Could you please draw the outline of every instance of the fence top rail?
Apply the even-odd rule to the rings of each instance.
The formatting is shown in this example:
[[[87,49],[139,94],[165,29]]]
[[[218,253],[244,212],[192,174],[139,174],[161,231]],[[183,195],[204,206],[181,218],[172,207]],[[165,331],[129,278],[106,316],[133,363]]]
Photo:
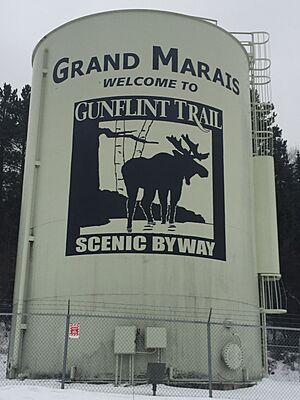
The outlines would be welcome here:
[[[107,310],[107,313],[103,312],[101,313],[97,312],[93,313],[73,312],[69,313],[71,318],[105,318],[123,320],[125,319],[130,320],[157,321],[161,322],[195,324],[206,324],[208,323],[213,326],[224,326],[228,321],[208,321],[208,319],[184,318],[175,315],[173,316],[150,315],[134,314],[135,313],[127,314],[113,314]],[[232,327],[241,327],[274,330],[282,330],[300,332],[300,327],[294,327],[279,325],[281,326],[255,324],[250,321],[248,323],[244,323],[231,320],[230,323]],[[32,316],[49,317],[58,317],[63,318],[67,316],[67,312],[27,312],[23,313],[0,313],[0,318],[5,317],[24,316],[28,317]]]
[[[105,318],[123,320],[125,319],[130,320],[135,320],[156,321],[174,323],[199,324],[208,324],[208,319],[187,318],[183,318],[179,316],[162,316],[136,314],[112,314],[108,311],[107,313],[92,313],[72,312],[69,314],[71,318]],[[62,318],[67,316],[67,312],[59,312],[55,313],[51,312],[26,312],[22,313],[15,313],[17,314],[10,313],[6,314],[12,317],[14,316],[20,316],[29,317],[33,316],[48,317],[60,317]],[[238,323],[232,320],[232,326],[257,327],[262,328],[262,326],[257,325],[249,323],[247,324]],[[210,321],[209,324],[217,326],[223,326],[225,322],[214,321]]]

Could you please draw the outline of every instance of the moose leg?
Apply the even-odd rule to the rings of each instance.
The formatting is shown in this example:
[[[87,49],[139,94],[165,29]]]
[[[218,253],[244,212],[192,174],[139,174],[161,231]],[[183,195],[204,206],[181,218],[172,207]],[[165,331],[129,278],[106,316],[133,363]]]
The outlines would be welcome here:
[[[166,223],[167,215],[167,203],[168,189],[159,189],[158,192],[161,208],[161,223],[164,224]]]
[[[146,217],[149,224],[153,224],[155,223],[153,217],[151,209],[151,205],[155,196],[156,189],[154,188],[148,188],[146,189],[148,190],[144,189],[143,199],[142,197],[141,203],[140,203]]]
[[[170,209],[169,216],[169,222],[170,224],[174,224],[175,220],[175,215],[177,204],[181,196],[182,186],[181,184],[180,186],[173,189],[171,191]]]
[[[127,231],[130,232],[132,231],[132,225],[133,217],[136,205],[136,201],[138,190],[138,188],[135,188],[130,190],[127,188],[128,197],[127,204],[127,219],[128,217],[127,224]]]

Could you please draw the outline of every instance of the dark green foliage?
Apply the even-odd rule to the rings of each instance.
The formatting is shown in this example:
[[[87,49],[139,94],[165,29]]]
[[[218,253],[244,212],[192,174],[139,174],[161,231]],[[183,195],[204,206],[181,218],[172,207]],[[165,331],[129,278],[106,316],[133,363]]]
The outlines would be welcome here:
[[[279,246],[280,263],[282,276],[287,296],[287,306],[289,314],[300,314],[300,262],[300,187],[300,157],[298,151],[294,161],[290,161],[287,146],[287,141],[282,138],[282,130],[277,126],[273,127],[274,141],[275,180],[276,184],[277,207]]]
[[[300,251],[300,155],[299,151],[297,151],[296,158],[293,164],[293,199],[295,211],[295,229],[294,242],[293,244],[296,251],[299,259]]]
[[[277,212],[279,245],[280,268],[287,297],[287,308],[289,314],[300,314],[300,281],[299,270],[300,248],[300,157],[298,151],[293,160],[290,159],[287,146],[287,141],[282,138],[282,130],[275,124],[276,116],[273,103],[265,103],[261,102],[258,92],[250,92],[252,102],[255,102],[255,115],[252,111],[252,126],[254,131],[273,131],[273,143],[265,142],[259,139],[254,142],[255,146],[254,153],[258,155],[269,155],[267,148],[273,149],[275,169],[275,178],[277,205]]]
[[[4,84],[3,88],[0,88],[0,300],[1,310],[6,309],[10,309],[4,305],[11,303],[13,287],[17,246],[17,242],[22,184],[26,143],[26,138],[28,118],[28,114],[31,88],[28,84],[23,88],[20,95],[8,84]]]

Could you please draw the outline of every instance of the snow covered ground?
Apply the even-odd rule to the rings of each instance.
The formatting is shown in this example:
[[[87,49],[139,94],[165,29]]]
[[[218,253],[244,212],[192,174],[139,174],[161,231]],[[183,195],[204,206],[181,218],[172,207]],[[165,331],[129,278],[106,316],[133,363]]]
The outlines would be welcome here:
[[[98,386],[96,391],[79,390],[68,388],[64,390],[24,384],[16,386],[17,385],[0,386],[0,400],[134,400],[148,400],[152,394],[151,387],[147,386],[136,388],[128,388],[128,394],[123,394],[117,393],[101,392]],[[262,383],[252,388],[246,389],[241,389],[233,391],[213,391],[213,395],[214,399],[226,399],[277,400],[295,400],[300,398],[300,387],[298,382],[277,382],[273,381],[271,385],[266,378]],[[209,399],[207,391],[201,390],[200,389],[197,396],[194,389],[190,397],[187,389],[183,389],[185,394],[181,394],[177,389],[175,394],[172,389],[167,393],[160,395],[158,387],[158,392],[156,398],[159,400],[169,400],[173,399],[184,400],[191,400],[197,398],[197,400],[205,400]],[[139,394],[140,391],[144,391],[144,394]]]
[[[149,400],[149,396],[131,395],[112,394],[104,393],[96,393],[76,390],[70,389],[68,390],[50,389],[39,387],[33,387],[29,386],[21,387],[16,387],[0,388],[0,399],[3,400],[130,400],[134,399],[139,400]],[[169,400],[173,398],[169,396],[165,397],[156,396],[157,399],[162,400]],[[198,400],[202,400],[208,399],[205,397],[201,398],[197,397]],[[179,398],[183,400],[188,400],[188,397]]]
[[[152,389],[151,385],[144,385],[132,387],[128,386],[116,387],[110,384],[105,385],[85,384],[66,384],[65,389],[61,390],[59,381],[15,380],[5,380],[6,354],[0,354],[0,400],[134,400],[148,400],[152,394]],[[295,400],[300,398],[300,388],[299,375],[298,371],[294,371],[282,362],[278,362],[274,374],[264,380],[257,385],[250,388],[222,391],[213,390],[213,395],[214,399],[264,400]],[[169,400],[173,399],[184,400],[192,399],[203,400],[209,399],[208,394],[208,390],[200,389],[191,389],[165,386],[159,384],[156,398],[160,400]]]

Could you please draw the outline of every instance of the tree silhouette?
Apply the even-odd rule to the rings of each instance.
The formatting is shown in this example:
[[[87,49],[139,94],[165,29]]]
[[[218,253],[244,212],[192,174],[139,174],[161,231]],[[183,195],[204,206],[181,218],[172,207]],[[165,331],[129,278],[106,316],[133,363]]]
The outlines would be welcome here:
[[[23,88],[19,96],[17,89],[12,89],[11,85],[5,83],[2,89],[0,87],[0,222],[0,302],[2,305],[11,300],[13,286],[17,246],[17,242],[23,174],[26,144],[26,140],[28,116],[31,89],[28,84]]]
[[[282,130],[276,125],[273,129],[274,160],[275,162],[275,176],[277,207],[278,230],[279,242],[279,251],[281,271],[283,281],[287,296],[287,305],[288,313],[300,314],[300,297],[299,266],[300,247],[299,242],[300,217],[299,202],[300,181],[299,180],[300,171],[299,166],[299,157],[297,157],[295,162],[290,162],[288,153],[287,142],[282,136]]]

